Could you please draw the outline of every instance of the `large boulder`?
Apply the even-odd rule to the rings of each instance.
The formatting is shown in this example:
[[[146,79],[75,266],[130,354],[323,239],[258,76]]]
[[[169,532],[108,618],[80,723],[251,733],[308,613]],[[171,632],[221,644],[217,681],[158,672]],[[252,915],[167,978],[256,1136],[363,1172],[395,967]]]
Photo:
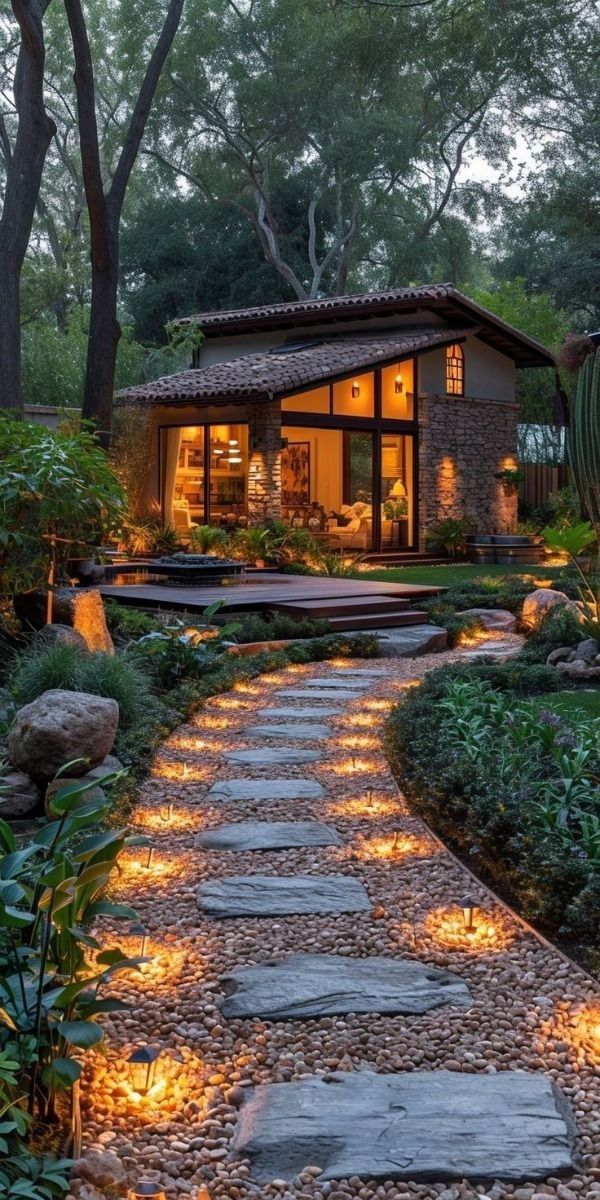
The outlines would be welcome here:
[[[439,652],[447,649],[448,641],[447,631],[443,628],[432,625],[420,625],[392,628],[377,633],[379,649],[379,657],[390,658],[418,657]]]
[[[0,819],[20,819],[34,812],[40,801],[40,792],[38,787],[29,776],[20,771],[15,770],[4,774],[0,779]]]
[[[73,760],[84,760],[90,769],[98,765],[111,751],[117,732],[119,709],[115,700],[84,693],[57,689],[48,691],[18,711],[9,733],[8,742],[9,757],[12,764],[35,779],[46,781],[52,778],[57,770]],[[77,777],[81,774],[81,761],[68,770],[69,775]]]
[[[577,620],[581,620],[581,612],[577,603],[573,601],[562,591],[546,588],[541,588],[532,592],[525,598],[522,609],[521,620],[525,629],[533,631],[539,628],[547,614],[557,607],[561,607],[574,615]]]
[[[114,647],[106,622],[102,597],[97,589],[60,588],[53,593],[52,613],[53,623],[67,626],[77,631],[83,638],[88,650],[114,653]],[[28,628],[41,629],[45,626],[46,593],[36,592],[15,596],[14,605],[18,617]]]
[[[508,632],[512,632],[516,629],[517,621],[515,616],[511,611],[500,609],[471,608],[458,614],[460,616],[476,620],[482,628],[489,630]]]

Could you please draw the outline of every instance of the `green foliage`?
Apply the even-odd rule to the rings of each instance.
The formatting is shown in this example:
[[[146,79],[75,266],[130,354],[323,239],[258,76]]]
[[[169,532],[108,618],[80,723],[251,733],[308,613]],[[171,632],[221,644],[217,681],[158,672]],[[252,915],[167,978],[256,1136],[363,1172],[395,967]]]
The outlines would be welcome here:
[[[436,830],[517,903],[526,917],[597,946],[599,916],[596,891],[595,907],[585,908],[581,897],[591,897],[600,864],[600,813],[598,807],[598,722],[585,719],[579,712],[573,724],[552,713],[542,714],[538,702],[520,700],[521,695],[548,691],[545,685],[554,672],[516,660],[502,665],[480,664],[442,669],[431,673],[391,714],[387,730],[388,754],[402,787]]]
[[[181,549],[181,539],[173,527],[164,525],[160,512],[151,512],[146,514],[135,516],[128,512],[124,517],[121,528],[121,535],[124,546],[128,553],[133,555],[154,556],[168,555]]]
[[[180,635],[177,630],[149,633],[143,637],[128,651],[127,658],[132,663],[139,664],[143,671],[148,673],[153,681],[155,688],[160,692],[168,692],[177,687],[182,681],[198,679],[217,668],[219,655],[224,652],[216,639],[195,642],[188,635]]]
[[[159,631],[163,628],[164,623],[155,615],[133,606],[125,606],[112,599],[107,599],[104,604],[107,625],[113,637],[127,641],[138,638],[148,633]]]
[[[102,794],[89,795],[95,785],[63,779],[50,802],[50,821],[24,846],[18,848],[9,826],[0,820],[0,1053],[6,1052],[1,1082],[14,1126],[10,1136],[22,1137],[30,1120],[57,1121],[57,1093],[69,1091],[81,1075],[81,1053],[104,1040],[101,1015],[127,1006],[106,996],[106,989],[116,972],[135,967],[142,960],[126,958],[117,948],[107,950],[88,930],[95,917],[130,920],[136,916],[132,909],[100,899],[128,839],[125,830],[97,833],[98,825],[106,818],[111,802]],[[62,1164],[55,1164],[56,1191],[43,1191],[39,1178],[53,1169],[40,1163],[31,1173],[38,1172],[39,1191],[10,1192],[34,1197],[57,1194],[61,1189]],[[103,780],[105,789],[118,777],[114,775]]]
[[[557,551],[567,554],[572,560],[584,552],[595,540],[596,534],[591,524],[586,521],[571,525],[563,524],[559,527],[546,526],[542,531],[542,536],[551,550]]]
[[[195,553],[222,555],[228,552],[229,538],[225,529],[217,526],[203,525],[196,525],[190,530],[189,541],[190,549]]]
[[[282,639],[312,638],[326,636],[330,631],[330,623],[325,619],[305,619],[298,621],[284,614],[273,613],[270,617],[266,618],[256,614],[251,614],[240,620],[233,619],[231,625],[231,636],[237,643],[246,643]]]
[[[547,527],[541,532],[550,548],[561,551],[569,556],[572,568],[576,571],[579,581],[578,594],[582,612],[582,625],[588,636],[600,639],[600,577],[583,566],[578,557],[589,546],[596,543],[596,533],[588,521],[577,525],[559,529]]]
[[[455,558],[465,553],[466,538],[472,529],[472,522],[467,518],[455,518],[449,517],[433,523],[429,526],[427,540],[429,545],[435,549],[444,550],[451,558]]]
[[[96,545],[103,535],[114,529],[120,521],[124,497],[104,454],[87,428],[54,431],[0,414],[0,458],[2,465],[0,476],[0,593],[10,596],[20,590],[45,586],[53,554],[51,539],[56,539],[57,582],[66,577],[66,559]]]
[[[574,646],[584,638],[585,634],[581,624],[577,621],[572,612],[561,606],[555,606],[544,617],[539,628],[530,634],[520,653],[520,657],[527,661],[545,663],[549,654],[555,649],[564,646]]]
[[[76,647],[59,643],[46,644],[40,639],[33,642],[15,657],[10,680],[10,693],[20,705],[29,703],[49,689],[62,688],[115,699],[119,706],[120,724],[125,728],[135,723],[147,703],[148,675],[137,662],[122,654],[110,655],[100,652],[88,653]]]
[[[524,599],[536,587],[532,581],[519,575],[481,575],[449,586],[447,590],[438,596],[422,602],[422,606],[434,623],[445,624],[444,616],[455,614],[471,608],[501,608],[519,615]]]
[[[71,311],[65,328],[59,328],[54,320],[48,315],[25,326],[22,337],[22,385],[25,404],[52,405],[60,410],[71,409],[77,412],[81,409],[87,353],[87,311],[75,307]],[[133,341],[130,330],[124,328],[119,344],[117,358],[116,390],[140,383],[144,350]]]

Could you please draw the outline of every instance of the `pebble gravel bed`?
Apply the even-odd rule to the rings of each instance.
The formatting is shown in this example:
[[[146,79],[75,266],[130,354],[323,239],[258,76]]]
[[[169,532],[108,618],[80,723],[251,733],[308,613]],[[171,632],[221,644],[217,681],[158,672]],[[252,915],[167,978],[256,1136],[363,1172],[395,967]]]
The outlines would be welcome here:
[[[85,1149],[116,1152],[132,1182],[143,1177],[160,1183],[169,1197],[318,1199],[456,1200],[487,1196],[494,1200],[582,1200],[600,1195],[600,994],[591,979],[532,935],[444,850],[400,797],[380,743],[387,711],[425,672],[461,657],[460,650],[417,659],[347,662],[345,670],[375,668],[386,673],[373,678],[359,700],[344,700],[343,714],[325,719],[332,733],[328,741],[315,743],[320,761],[300,765],[240,766],[225,760],[224,752],[261,745],[277,748],[282,740],[247,738],[245,729],[263,719],[259,710],[282,703],[278,691],[309,679],[336,680],[340,664],[313,664],[280,670],[213,699],[162,745],[134,816],[135,828],[151,836],[155,851],[148,870],[145,851],[130,850],[112,898],[134,905],[149,936],[147,954],[154,956],[144,970],[115,977],[109,992],[132,1006],[106,1019],[107,1040],[92,1056],[82,1095]],[[258,1188],[251,1183],[248,1163],[231,1158],[229,1146],[246,1086],[297,1080],[308,1074],[362,1070],[385,1072],[444,1069],[458,1072],[541,1071],[552,1077],[570,1099],[577,1123],[581,1169],[572,1178],[520,1185],[463,1183],[372,1182],[355,1178],[320,1184],[318,1161],[289,1184],[280,1179]],[[236,967],[299,951],[364,956],[394,954],[452,970],[465,980],[474,998],[471,1009],[442,1008],[421,1016],[356,1015],[276,1022],[254,1019],[223,1021],[217,1004],[220,975]],[[331,917],[313,915],[220,921],[202,917],[195,898],[201,882],[241,874],[282,875],[352,875],[367,887],[372,911]],[[194,847],[196,834],[220,824],[244,820],[314,820],[335,824],[345,845],[231,853]],[[210,803],[205,798],[214,781],[241,778],[317,779],[325,789],[325,799]],[[143,1099],[131,1091],[126,1060],[134,1048],[147,1043],[161,1047],[155,1090]],[[138,941],[104,922],[98,931],[104,943],[139,953]],[[480,904],[475,934],[466,937],[459,904],[467,892]],[[284,701],[305,710],[306,700]],[[289,719],[289,746],[295,744]]]

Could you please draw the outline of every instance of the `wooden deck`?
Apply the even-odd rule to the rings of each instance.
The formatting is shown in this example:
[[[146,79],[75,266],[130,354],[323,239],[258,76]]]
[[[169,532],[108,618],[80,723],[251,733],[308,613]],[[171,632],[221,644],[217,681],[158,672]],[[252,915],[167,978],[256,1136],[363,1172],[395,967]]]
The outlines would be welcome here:
[[[166,586],[154,583],[132,583],[124,585],[101,585],[100,590],[102,595],[128,605],[175,610],[201,611],[217,600],[222,600],[227,610],[234,612],[258,612],[271,609],[285,612],[288,605],[295,616],[316,616],[315,609],[329,609],[329,615],[334,616],[337,605],[346,612],[350,606],[364,614],[369,608],[371,599],[374,607],[381,606],[382,598],[398,601],[398,610],[406,609],[416,601],[437,594],[441,589],[437,587],[336,578],[288,575],[265,572],[233,580],[227,580],[221,585],[201,587],[193,586]]]

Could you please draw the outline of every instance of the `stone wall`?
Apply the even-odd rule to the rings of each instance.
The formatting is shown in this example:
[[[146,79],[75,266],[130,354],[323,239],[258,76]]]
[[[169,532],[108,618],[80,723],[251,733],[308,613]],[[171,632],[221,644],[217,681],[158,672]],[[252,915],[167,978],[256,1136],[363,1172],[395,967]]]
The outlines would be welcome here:
[[[424,549],[426,529],[434,522],[447,517],[468,516],[479,533],[499,533],[514,532],[517,518],[517,495],[507,490],[494,475],[501,470],[516,467],[517,405],[506,402],[430,395],[419,398],[420,443],[419,448],[419,522],[420,546]]]
[[[248,405],[249,435],[248,501],[248,516],[249,524],[256,525],[268,520],[280,520],[281,514],[281,401]]]

